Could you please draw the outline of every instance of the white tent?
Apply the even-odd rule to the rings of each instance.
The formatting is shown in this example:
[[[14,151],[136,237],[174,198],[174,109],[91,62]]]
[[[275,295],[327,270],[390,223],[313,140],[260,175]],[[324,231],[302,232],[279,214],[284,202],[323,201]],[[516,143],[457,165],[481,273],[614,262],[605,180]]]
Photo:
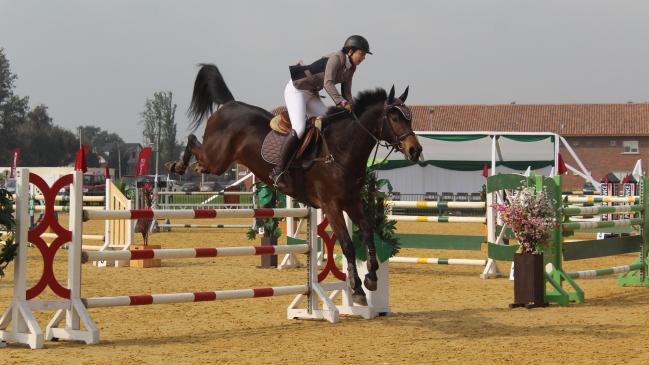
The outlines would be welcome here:
[[[529,167],[539,174],[550,175],[552,170],[556,171],[560,137],[553,133],[477,132],[416,132],[423,149],[419,162],[415,164],[406,161],[402,153],[396,151],[388,156],[388,161],[378,170],[378,178],[389,179],[395,191],[405,194],[423,194],[427,192],[452,192],[456,194],[461,192],[472,193],[480,192],[486,180],[482,172],[487,164],[489,175],[512,173],[524,173]],[[389,152],[388,148],[379,148],[377,159],[385,159]]]

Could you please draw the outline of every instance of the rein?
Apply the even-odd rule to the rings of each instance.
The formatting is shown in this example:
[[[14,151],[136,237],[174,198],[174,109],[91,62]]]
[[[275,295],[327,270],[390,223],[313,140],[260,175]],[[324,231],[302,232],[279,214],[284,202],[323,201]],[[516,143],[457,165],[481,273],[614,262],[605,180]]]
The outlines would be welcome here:
[[[382,119],[381,126],[378,134],[380,135],[386,122],[387,122],[396,139],[396,142],[390,143],[386,141],[382,141],[378,138],[363,125],[352,110],[351,113],[354,119],[363,129],[369,135],[375,140],[375,149],[373,159],[375,161],[378,151],[379,146],[389,148],[390,150],[386,157],[386,159],[396,150],[403,150],[403,145],[402,141],[410,135],[415,135],[414,131],[409,132],[401,136],[397,134],[392,125],[388,120],[387,111],[392,108],[396,108],[399,110],[406,120],[411,120],[411,112],[403,103],[399,105],[387,106],[383,111],[381,119]],[[353,178],[354,178],[354,186],[367,176],[367,169],[361,177],[357,178],[346,168],[337,162],[330,152],[324,135],[322,135],[323,144],[325,149],[325,157],[315,159],[315,161],[321,161],[327,163],[332,163],[336,165]],[[346,112],[347,111],[342,111],[332,115],[334,115]]]

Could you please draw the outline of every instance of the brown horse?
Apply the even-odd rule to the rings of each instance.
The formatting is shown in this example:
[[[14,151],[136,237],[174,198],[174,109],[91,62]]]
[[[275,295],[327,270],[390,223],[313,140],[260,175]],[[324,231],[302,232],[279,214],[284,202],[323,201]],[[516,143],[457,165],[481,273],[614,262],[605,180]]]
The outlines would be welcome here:
[[[419,158],[422,148],[411,127],[411,112],[404,104],[408,91],[408,87],[402,96],[394,98],[394,85],[388,96],[383,89],[361,92],[354,101],[356,115],[352,115],[343,109],[332,108],[323,120],[323,134],[331,156],[325,156],[327,150],[322,148],[318,157],[334,159],[332,163],[317,162],[307,169],[289,169],[286,176],[287,188],[284,192],[301,202],[323,210],[340,243],[348,265],[348,276],[354,302],[363,305],[368,304],[356,269],[354,248],[344,220],[343,211],[347,212],[352,221],[361,229],[368,253],[368,272],[363,283],[370,290],[376,290],[378,262],[374,245],[372,228],[364,216],[360,192],[364,183],[366,164],[375,145],[381,141],[402,152],[407,159],[415,163]],[[198,170],[220,176],[234,163],[244,164],[261,180],[267,184],[274,184],[269,175],[273,166],[262,159],[260,152],[265,137],[271,130],[269,122],[273,115],[266,110],[234,100],[217,67],[210,64],[202,64],[196,79],[191,103],[188,113],[191,119],[190,130],[195,131],[205,118],[209,116],[201,145],[194,134],[189,135],[186,149],[180,161],[167,164],[171,172],[184,174],[193,155],[200,166]]]

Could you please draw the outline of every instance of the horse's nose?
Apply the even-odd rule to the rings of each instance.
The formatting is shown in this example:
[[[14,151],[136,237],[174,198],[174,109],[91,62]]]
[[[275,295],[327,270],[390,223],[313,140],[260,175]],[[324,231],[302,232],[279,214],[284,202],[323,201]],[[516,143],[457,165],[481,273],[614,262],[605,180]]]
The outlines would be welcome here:
[[[411,146],[409,149],[410,161],[413,162],[417,162],[419,159],[419,157],[423,149],[423,147],[421,146]]]

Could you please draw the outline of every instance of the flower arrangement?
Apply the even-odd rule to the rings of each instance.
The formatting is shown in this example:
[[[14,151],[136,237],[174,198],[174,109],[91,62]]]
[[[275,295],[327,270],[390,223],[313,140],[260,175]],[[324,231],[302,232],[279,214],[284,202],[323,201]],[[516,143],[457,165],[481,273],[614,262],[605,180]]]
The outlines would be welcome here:
[[[142,184],[142,197],[144,204],[143,209],[152,209],[152,202],[155,197],[153,193],[153,183],[146,182]],[[137,226],[141,233],[143,238],[144,246],[148,245],[148,240],[150,233],[150,229],[153,223],[153,220],[137,220]]]
[[[492,205],[497,211],[505,223],[505,226],[509,226],[512,230],[514,235],[519,243],[519,248],[517,253],[528,253],[541,254],[543,247],[548,247],[548,240],[551,236],[549,229],[557,227],[556,219],[554,209],[555,200],[551,198],[545,189],[537,192],[533,187],[525,187],[520,190],[518,195],[509,198],[509,204],[499,204],[497,203]]]

